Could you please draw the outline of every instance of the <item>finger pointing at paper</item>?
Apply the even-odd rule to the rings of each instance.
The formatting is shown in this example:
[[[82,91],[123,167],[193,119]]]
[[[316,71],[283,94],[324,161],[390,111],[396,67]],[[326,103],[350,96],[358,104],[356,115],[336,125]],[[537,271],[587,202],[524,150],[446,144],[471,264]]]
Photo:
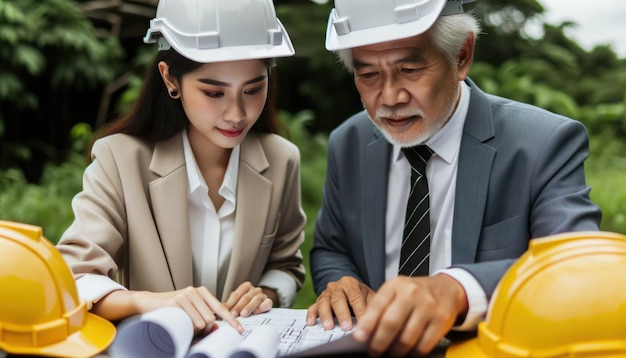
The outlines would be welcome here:
[[[244,329],[242,325],[238,322],[234,315],[230,312],[228,308],[223,305],[216,297],[211,294],[207,288],[202,286],[194,289],[202,296],[204,301],[212,311],[214,313],[234,328],[240,333],[243,333]],[[212,330],[215,317],[213,319],[209,325],[208,321],[202,329],[207,335]],[[201,305],[200,307],[205,315],[203,318],[207,315],[203,308],[207,307]],[[194,321],[194,327],[196,327]]]
[[[111,292],[93,306],[92,311],[97,314],[103,313],[102,317],[112,320],[118,320],[130,316],[145,313],[163,307],[178,307],[182,309],[188,314],[192,321],[195,333],[209,333],[213,327],[217,315],[239,332],[243,333],[243,327],[225,306],[204,287],[190,287],[174,291],[166,292],[131,291],[121,290]]]

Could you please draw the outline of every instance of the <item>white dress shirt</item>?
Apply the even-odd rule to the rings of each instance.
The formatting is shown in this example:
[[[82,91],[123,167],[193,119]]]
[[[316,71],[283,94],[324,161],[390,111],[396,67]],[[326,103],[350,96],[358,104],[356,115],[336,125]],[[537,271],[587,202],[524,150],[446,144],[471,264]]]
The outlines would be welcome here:
[[[425,143],[435,152],[427,164],[426,174],[429,187],[430,207],[431,245],[429,268],[431,275],[442,273],[448,274],[461,283],[467,293],[469,304],[469,310],[465,320],[461,326],[454,328],[461,330],[473,329],[480,320],[484,318],[488,304],[485,292],[475,278],[465,270],[458,268],[448,268],[451,264],[451,241],[459,151],[465,119],[469,106],[469,87],[461,81],[461,94],[458,106],[450,119],[443,128]],[[385,276],[388,280],[398,275],[402,237],[410,184],[410,165],[399,146],[393,146],[389,175],[388,196],[386,215],[386,255]]]
[[[182,137],[184,154],[189,184],[189,220],[191,240],[193,275],[194,286],[206,286],[217,298],[221,297],[233,246],[238,172],[239,168],[240,146],[233,148],[221,187],[217,191],[225,200],[217,212],[208,194],[210,190],[199,169],[185,130]],[[124,286],[105,276],[93,274],[86,274],[76,281],[80,298],[85,300],[90,306],[109,293],[116,290],[127,290]],[[259,286],[267,287],[277,290],[280,307],[291,307],[295,299],[297,285],[291,276],[279,270],[269,270],[261,276]]]
[[[225,200],[217,212],[208,194],[210,190],[198,168],[186,132],[183,136],[183,145],[189,184],[189,207],[194,279],[194,286],[204,285],[217,297],[221,297],[233,246],[238,171],[239,167],[240,149],[239,145],[233,148],[221,187],[218,192]],[[290,307],[295,300],[296,284],[292,277],[280,270],[271,270],[264,273],[258,285],[275,289],[278,294],[280,307]]]

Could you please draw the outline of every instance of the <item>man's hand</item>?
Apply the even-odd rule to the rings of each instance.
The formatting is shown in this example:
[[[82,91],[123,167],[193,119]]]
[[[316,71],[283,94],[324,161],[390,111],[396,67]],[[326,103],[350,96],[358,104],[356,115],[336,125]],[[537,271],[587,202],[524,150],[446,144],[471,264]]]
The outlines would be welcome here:
[[[440,274],[430,277],[417,277],[399,276],[386,282],[369,302],[366,311],[357,322],[354,338],[361,342],[368,342],[369,353],[373,355],[380,355],[385,352],[391,356],[420,355],[428,354],[445,335],[450,329],[459,315],[466,314],[468,309],[467,297],[463,288],[456,280],[446,274]]]
[[[330,329],[334,328],[333,312],[336,317],[342,329],[346,331],[352,329],[352,318],[350,308],[358,320],[365,311],[366,306],[369,300],[374,296],[374,292],[367,286],[353,277],[345,276],[339,280],[328,284],[326,289],[319,295],[315,303],[308,308],[306,321],[308,325],[314,325],[318,316],[324,329]]]

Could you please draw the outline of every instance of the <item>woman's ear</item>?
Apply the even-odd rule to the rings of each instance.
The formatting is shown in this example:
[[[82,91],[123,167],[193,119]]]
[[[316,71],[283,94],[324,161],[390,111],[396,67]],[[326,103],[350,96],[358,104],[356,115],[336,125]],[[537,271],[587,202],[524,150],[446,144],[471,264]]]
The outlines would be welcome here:
[[[465,41],[459,52],[457,62],[458,76],[458,80],[461,81],[465,80],[470,70],[473,59],[474,52],[475,38],[473,33],[469,33],[465,40]]]
[[[179,86],[177,79],[172,77],[169,72],[169,65],[163,61],[158,62],[158,68],[160,73],[168,92],[171,96],[176,97],[180,91]],[[174,95],[171,94],[174,93]]]

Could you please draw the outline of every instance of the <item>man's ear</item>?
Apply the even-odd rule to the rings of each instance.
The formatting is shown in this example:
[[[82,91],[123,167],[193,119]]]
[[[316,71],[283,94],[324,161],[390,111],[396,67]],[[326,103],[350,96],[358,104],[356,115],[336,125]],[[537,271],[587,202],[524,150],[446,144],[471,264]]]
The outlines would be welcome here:
[[[457,62],[458,76],[458,80],[461,81],[465,80],[468,74],[472,64],[473,60],[475,41],[475,37],[473,33],[469,33],[465,40],[465,41],[459,52]]]
[[[169,74],[169,66],[166,62],[162,61],[161,60],[158,64],[158,68],[165,85],[169,94],[170,93],[174,90],[180,92],[180,89],[178,81]]]

